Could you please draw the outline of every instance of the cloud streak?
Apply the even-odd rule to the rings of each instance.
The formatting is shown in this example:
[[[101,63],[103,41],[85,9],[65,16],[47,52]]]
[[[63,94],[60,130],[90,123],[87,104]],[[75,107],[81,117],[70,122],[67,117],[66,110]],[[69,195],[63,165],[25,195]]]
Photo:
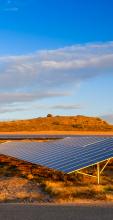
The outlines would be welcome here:
[[[81,105],[75,104],[59,104],[61,105],[57,105],[51,106],[51,109],[55,109],[66,110],[73,110],[80,109],[83,107]]]
[[[23,93],[19,93],[15,92],[17,93],[1,93],[0,96],[0,106],[4,104],[18,103],[19,102],[21,103],[34,101],[43,99],[48,98],[62,97],[69,96],[69,93],[65,92],[42,92],[38,93],[40,92],[29,93],[25,92]]]
[[[16,12],[20,9],[17,7],[10,7],[8,8],[4,8],[3,11],[8,12]]]
[[[31,105],[30,109],[34,109],[32,110],[36,109],[41,110],[39,109],[51,110],[55,109],[56,110],[77,110],[82,108],[82,106],[78,104],[72,105],[74,104],[66,105],[42,105],[38,104],[36,105]],[[28,107],[24,106],[19,107],[19,106],[15,104],[11,104],[10,102],[8,103],[3,103],[6,105],[2,106],[1,104],[0,109],[0,114],[8,113],[19,112],[26,111],[24,112],[28,111]]]
[[[0,56],[0,100],[2,103],[6,102],[10,103],[31,101],[35,101],[39,99],[58,97],[69,95],[70,91],[74,91],[77,85],[87,80],[92,79],[99,76],[106,75],[106,76],[111,75],[113,76],[113,42],[108,42],[104,43],[100,43],[79,45],[75,45],[68,47],[61,48],[54,50],[42,50],[35,52],[31,54],[16,56],[12,55],[6,56]],[[55,108],[68,109],[68,107],[62,105]],[[69,108],[76,108],[74,105]],[[64,91],[67,90],[67,93]]]

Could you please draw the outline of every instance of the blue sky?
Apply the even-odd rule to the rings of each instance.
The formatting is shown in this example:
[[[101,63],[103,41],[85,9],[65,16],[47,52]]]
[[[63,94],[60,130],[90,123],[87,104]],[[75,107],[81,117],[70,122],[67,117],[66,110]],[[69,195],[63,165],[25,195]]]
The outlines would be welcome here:
[[[56,115],[75,115],[79,114],[95,116],[100,116],[113,123],[113,100],[112,96],[113,92],[113,15],[113,0],[38,0],[0,0],[0,120],[8,120],[26,118],[30,118],[47,115],[49,113]]]

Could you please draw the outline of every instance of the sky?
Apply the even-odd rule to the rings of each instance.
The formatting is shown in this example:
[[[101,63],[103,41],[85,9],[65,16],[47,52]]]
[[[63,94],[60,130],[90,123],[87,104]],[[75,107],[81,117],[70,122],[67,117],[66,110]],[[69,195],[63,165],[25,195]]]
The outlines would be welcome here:
[[[113,124],[113,0],[0,0],[0,121],[8,120],[34,118],[44,116],[50,113],[54,115],[83,115],[100,117]]]

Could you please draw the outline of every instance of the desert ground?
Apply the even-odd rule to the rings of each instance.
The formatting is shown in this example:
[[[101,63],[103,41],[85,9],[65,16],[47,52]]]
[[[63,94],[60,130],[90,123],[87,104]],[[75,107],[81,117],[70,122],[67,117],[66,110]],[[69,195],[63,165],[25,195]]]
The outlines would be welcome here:
[[[48,203],[46,202],[53,203],[75,203],[75,202],[79,203],[83,202],[86,203],[88,202],[93,203],[98,201],[101,202],[105,201],[108,202],[113,202],[113,160],[111,160],[101,177],[101,184],[97,186],[97,179],[95,178],[84,176],[76,173],[74,174],[68,175],[54,170],[48,169],[45,167],[40,166],[23,161],[18,160],[7,156],[0,155],[0,202],[2,203],[6,202],[15,203]],[[96,167],[93,169],[88,167],[88,171],[96,173]]]
[[[21,131],[15,132],[17,131],[13,132],[15,131],[11,132],[12,131],[8,132],[1,132],[0,130],[0,135],[22,135],[20,134],[25,135],[68,135],[66,136],[71,135],[109,135],[107,136],[112,135],[113,137],[113,131],[57,131],[51,130],[49,131],[30,131],[32,132],[28,131]]]

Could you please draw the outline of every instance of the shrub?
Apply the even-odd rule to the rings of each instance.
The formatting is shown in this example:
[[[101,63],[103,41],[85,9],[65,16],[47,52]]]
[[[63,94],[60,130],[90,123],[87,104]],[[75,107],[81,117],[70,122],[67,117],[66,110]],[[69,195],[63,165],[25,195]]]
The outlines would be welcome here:
[[[53,115],[52,114],[48,114],[47,117],[53,117]]]

